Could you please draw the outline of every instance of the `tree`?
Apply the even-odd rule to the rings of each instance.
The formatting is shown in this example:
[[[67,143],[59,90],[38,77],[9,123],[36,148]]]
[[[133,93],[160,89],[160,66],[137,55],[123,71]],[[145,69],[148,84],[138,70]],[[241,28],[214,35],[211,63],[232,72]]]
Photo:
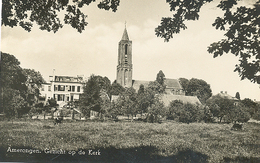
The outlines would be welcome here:
[[[236,92],[236,93],[235,97],[239,100],[240,100],[240,96],[239,92]]]
[[[218,117],[220,121],[221,122],[224,116],[225,116],[229,115],[233,108],[235,107],[234,102],[235,101],[225,98],[224,98],[218,95],[214,96],[211,97],[211,98],[207,100],[207,105],[210,109],[210,110],[214,117]]]
[[[111,86],[110,93],[109,91],[110,96],[114,95],[118,95],[124,92],[125,90],[126,89],[119,84],[115,82],[117,81],[114,81]]]
[[[207,99],[209,99],[212,95],[212,91],[209,84],[205,81],[201,79],[199,79],[193,78],[189,80],[184,78],[180,78],[180,83],[182,86],[185,92],[185,95],[190,96],[197,96],[200,101],[205,104]]]
[[[39,90],[41,86],[41,84],[45,83],[45,81],[42,76],[40,72],[33,69],[23,69],[23,72],[27,79],[25,83],[25,84],[27,87],[27,92],[26,94],[27,98],[27,102],[31,105],[36,102],[35,97],[38,98],[39,98],[40,92]]]
[[[2,0],[2,23],[1,25],[13,27],[18,25],[27,31],[31,31],[33,23],[37,24],[41,30],[46,30],[49,32],[51,31],[56,32],[63,27],[63,24],[69,24],[73,28],[75,28],[78,32],[82,32],[87,24],[86,20],[87,16],[81,10],[84,6],[88,5],[96,0],[75,0],[71,1],[67,0],[45,0],[23,1],[18,1]],[[110,10],[111,9],[114,13],[119,5],[119,0],[103,0],[98,3],[98,8],[106,10]],[[62,23],[59,17],[59,13],[65,11],[64,18],[64,22]]]
[[[156,81],[151,81],[153,82],[149,82],[148,87],[149,89],[153,90],[156,94],[160,94],[164,93],[165,89],[165,86],[163,86]]]
[[[187,93],[188,88],[189,80],[185,78],[179,78],[180,83],[182,87],[185,92],[186,95]]]
[[[256,0],[256,2],[252,5],[244,6],[240,6],[236,3],[240,0],[221,0],[217,7],[224,11],[224,17],[217,17],[212,25],[217,29],[223,30],[227,32],[224,34],[225,38],[218,42],[212,43],[208,48],[208,53],[213,53],[213,57],[221,56],[225,53],[231,53],[238,57],[239,57],[239,64],[235,65],[235,71],[238,73],[242,80],[247,79],[252,82],[256,82],[260,85],[260,63],[260,46],[259,48],[260,40],[260,21],[259,17],[260,5],[260,0]],[[176,0],[169,0],[165,1],[170,4],[170,11],[174,12],[173,17],[162,18],[161,23],[155,30],[157,37],[162,37],[165,41],[169,41],[173,36],[173,34],[177,34],[182,30],[188,29],[187,28],[184,22],[187,20],[198,20],[201,7],[207,3],[214,1],[212,0],[182,0],[184,1]]]
[[[183,107],[184,104],[182,104],[184,103],[178,100],[173,100],[175,101],[171,101],[169,106],[167,116],[166,118],[169,119],[173,120],[179,116],[180,116],[179,111],[181,107]]]
[[[1,86],[6,88],[7,87],[20,91],[20,93],[25,93],[27,90],[25,83],[27,80],[26,76],[24,75],[23,70],[20,66],[20,63],[16,57],[12,55],[6,53],[2,53],[1,51],[1,79],[0,77]]]
[[[22,68],[20,67],[20,63],[16,57],[12,55],[5,53],[1,53],[1,63],[0,80],[1,90],[0,88],[1,94],[0,103],[1,107],[0,108],[0,112],[4,113],[8,118],[13,118],[12,116],[20,117],[21,114],[26,113],[28,109],[25,102],[26,100],[26,96],[27,88],[25,83],[27,79],[23,72]]]
[[[94,110],[95,111],[100,112],[102,100],[100,96],[101,86],[100,88],[100,83],[96,82],[98,81],[96,80],[100,78],[94,75],[91,75],[87,82],[86,83],[83,88],[84,89],[83,93],[80,97],[79,102],[80,100],[80,106],[82,111],[85,116],[87,116],[90,114],[90,110]]]
[[[244,98],[246,99],[241,100],[241,102],[244,106],[245,107],[247,108],[249,113],[250,113],[251,116],[253,116],[257,111],[258,110],[257,103],[252,100],[248,98]]]
[[[118,119],[118,115],[123,114],[122,109],[120,103],[120,101],[116,100],[118,101],[112,101],[110,106],[107,111],[107,116],[111,117],[112,119],[116,120]]]
[[[163,102],[161,102],[158,98],[154,98],[153,102],[150,106],[149,108],[148,106],[147,122],[153,123],[155,122],[159,122],[160,124],[161,120],[161,117],[165,117],[164,116],[166,112],[166,110],[164,106]]]
[[[164,72],[163,74],[162,70],[160,70],[157,75],[156,80],[160,85],[164,85],[165,77]]]
[[[137,95],[134,88],[132,87],[128,88],[127,88],[124,93],[120,94],[119,97],[116,102],[117,102],[117,107],[121,108],[122,113],[126,115],[128,115],[128,117],[131,115],[133,121],[133,116],[135,116],[136,115],[138,110],[137,107],[138,107],[137,102]]]
[[[248,108],[243,107],[238,105],[238,106],[233,107],[231,111],[230,111],[228,116],[230,120],[230,122],[234,122],[234,123],[238,122],[243,123],[247,122],[250,118],[251,117],[247,109]]]
[[[141,84],[137,94],[137,106],[138,104],[137,111],[142,114],[141,115],[142,117],[143,113],[147,113],[148,111],[148,107],[150,107],[154,102],[155,96],[155,92],[149,88],[144,88],[143,84],[142,86]]]

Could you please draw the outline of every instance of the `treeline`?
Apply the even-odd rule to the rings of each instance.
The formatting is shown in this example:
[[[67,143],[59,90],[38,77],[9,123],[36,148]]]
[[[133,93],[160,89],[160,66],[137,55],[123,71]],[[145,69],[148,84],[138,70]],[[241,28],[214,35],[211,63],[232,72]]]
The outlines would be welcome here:
[[[177,100],[171,102],[169,106],[165,106],[161,98],[166,93],[165,76],[163,72],[159,71],[154,81],[150,82],[146,87],[142,84],[137,91],[132,87],[126,89],[114,81],[111,85],[111,81],[106,77],[95,75],[91,75],[88,80],[83,84],[84,92],[80,96],[79,101],[70,101],[67,106],[69,108],[77,108],[83,113],[86,118],[90,117],[91,110],[97,113],[99,119],[104,119],[109,118],[117,120],[120,115],[128,116],[129,119],[136,119],[137,114],[139,119],[149,122],[160,122],[163,118],[180,122],[188,123],[195,122],[247,122],[251,117],[260,121],[260,105],[249,99],[240,100],[240,95],[236,94],[237,100],[229,99],[218,95],[212,96],[212,91],[209,84],[203,80],[193,78],[189,80],[181,77],[179,80],[186,95],[193,96],[197,96],[201,103],[196,105],[188,103],[183,103]],[[1,103],[0,113],[4,114],[7,119],[19,118],[25,115],[29,116],[42,114],[44,115],[51,113],[51,116],[58,106],[56,100],[50,98],[46,104],[36,102],[40,97],[40,92],[41,84],[45,82],[40,72],[30,69],[24,69],[20,67],[20,62],[12,55],[5,53],[1,53],[1,72],[0,80],[1,84],[0,105]]]
[[[85,83],[84,87],[84,92],[80,97],[78,105],[82,112],[88,117],[91,111],[96,111],[99,115],[100,118],[109,117],[115,120],[117,119],[119,115],[125,115],[132,119],[138,114],[142,116],[148,114],[151,121],[159,121],[158,116],[165,116],[165,108],[163,104],[159,99],[157,95],[164,91],[165,87],[163,83],[159,83],[156,79],[154,82],[150,82],[147,88],[144,87],[144,85],[140,85],[138,92],[132,87],[128,88],[124,88],[119,84],[114,81],[110,86],[110,82],[108,78],[99,76],[91,75],[87,82]]]

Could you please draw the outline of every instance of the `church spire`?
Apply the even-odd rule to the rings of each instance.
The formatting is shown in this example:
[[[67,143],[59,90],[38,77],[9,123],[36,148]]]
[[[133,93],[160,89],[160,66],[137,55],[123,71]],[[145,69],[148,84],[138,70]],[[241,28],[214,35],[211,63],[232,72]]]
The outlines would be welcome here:
[[[126,28],[125,26],[124,32],[122,38],[119,43],[118,50],[118,56],[117,75],[117,83],[124,87],[131,87],[132,85],[132,47],[132,41],[130,41],[127,32]]]
[[[123,35],[121,40],[124,40],[129,41],[129,39],[128,34],[126,28],[126,24],[125,27]]]

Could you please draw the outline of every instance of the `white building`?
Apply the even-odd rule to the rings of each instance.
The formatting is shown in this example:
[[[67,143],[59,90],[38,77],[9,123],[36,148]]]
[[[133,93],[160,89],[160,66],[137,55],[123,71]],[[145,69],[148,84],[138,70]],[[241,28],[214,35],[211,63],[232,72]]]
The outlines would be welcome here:
[[[47,100],[52,98],[56,100],[59,105],[64,105],[69,101],[75,101],[79,100],[79,95],[83,93],[83,77],[81,76],[74,77],[68,76],[50,76],[50,81],[51,82],[42,84],[42,88],[40,90],[40,95],[44,100],[46,105]]]

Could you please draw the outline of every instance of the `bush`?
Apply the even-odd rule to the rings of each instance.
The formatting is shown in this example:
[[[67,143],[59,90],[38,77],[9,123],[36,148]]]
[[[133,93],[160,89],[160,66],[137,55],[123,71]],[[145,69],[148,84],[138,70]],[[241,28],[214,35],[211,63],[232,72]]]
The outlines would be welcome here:
[[[259,120],[260,122],[260,109],[258,109],[258,111],[254,114],[252,118],[256,120]]]

